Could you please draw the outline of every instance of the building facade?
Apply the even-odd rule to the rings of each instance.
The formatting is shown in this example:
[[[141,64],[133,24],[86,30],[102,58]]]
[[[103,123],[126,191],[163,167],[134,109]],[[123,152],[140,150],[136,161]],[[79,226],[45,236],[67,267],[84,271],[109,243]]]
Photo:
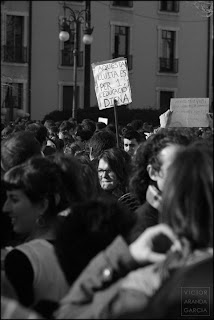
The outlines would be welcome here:
[[[91,13],[91,24],[94,28],[93,35],[93,41],[90,47],[90,64],[119,57],[127,57],[132,97],[132,102],[128,108],[144,108],[159,109],[164,112],[169,106],[171,97],[210,97],[210,107],[213,103],[213,15],[209,18],[203,16],[192,6],[186,1],[90,1]],[[74,38],[71,33],[69,40],[65,42],[59,41],[59,22],[64,17],[63,1],[1,1],[1,84],[2,88],[1,105],[10,119],[16,117],[22,110],[30,114],[33,120],[42,120],[47,113],[56,110],[64,110],[71,113],[72,107],[74,82],[73,77],[74,61],[73,54]],[[78,25],[77,86],[77,102],[78,108],[89,108],[97,105],[94,87],[94,79],[90,67],[90,101],[85,101],[84,96],[85,76],[88,80],[85,55],[86,50],[82,40],[84,32],[84,25]],[[84,10],[87,1],[66,1],[66,5],[77,11]]]

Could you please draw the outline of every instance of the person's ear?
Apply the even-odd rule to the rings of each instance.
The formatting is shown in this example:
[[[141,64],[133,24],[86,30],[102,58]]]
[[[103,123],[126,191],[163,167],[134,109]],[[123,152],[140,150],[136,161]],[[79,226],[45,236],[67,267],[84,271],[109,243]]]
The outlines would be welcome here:
[[[41,212],[42,211],[44,214],[48,208],[49,204],[49,200],[46,198],[44,199],[41,201],[40,201],[38,205]]]
[[[148,165],[147,166],[147,171],[149,176],[151,180],[156,181],[157,181],[157,180],[159,176],[159,175],[158,171],[155,170],[151,164],[150,164]]]

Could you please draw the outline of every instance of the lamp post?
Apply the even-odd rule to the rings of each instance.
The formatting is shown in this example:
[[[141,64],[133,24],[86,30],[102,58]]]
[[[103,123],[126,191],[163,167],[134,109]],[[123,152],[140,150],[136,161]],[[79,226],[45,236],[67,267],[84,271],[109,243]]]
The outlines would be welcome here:
[[[91,44],[93,40],[92,34],[93,30],[90,26],[88,19],[91,16],[88,14],[88,10],[89,9],[77,11],[79,10],[74,10],[66,5],[64,0],[63,8],[64,10],[64,16],[60,25],[61,29],[61,31],[59,34],[59,39],[64,42],[69,40],[69,39],[71,32],[73,32],[74,37],[73,60],[73,80],[74,84],[73,89],[72,115],[73,118],[76,118],[77,106],[77,61],[78,49],[77,45],[78,39],[78,34],[77,32],[79,25],[85,22],[85,27],[84,31],[83,42],[86,44]],[[66,17],[66,10],[70,11],[69,12],[69,17]],[[74,25],[74,29],[72,30],[71,27],[72,23]],[[85,18],[84,16],[85,13]]]

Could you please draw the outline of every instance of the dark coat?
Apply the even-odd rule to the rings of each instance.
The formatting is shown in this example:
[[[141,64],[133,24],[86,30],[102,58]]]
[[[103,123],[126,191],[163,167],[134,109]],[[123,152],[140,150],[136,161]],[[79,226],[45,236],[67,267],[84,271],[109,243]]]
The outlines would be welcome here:
[[[128,318],[137,314],[141,314],[144,310],[154,295],[168,278],[176,271],[178,267],[183,267],[187,264],[193,264],[210,256],[210,252],[205,250],[201,252],[191,253],[188,249],[181,253],[175,252],[169,252],[165,261],[157,264],[151,264],[143,267],[136,264],[130,254],[128,247],[120,236],[106,250],[95,257],[83,272],[71,288],[68,294],[62,300],[59,308],[55,314],[55,318],[60,319],[109,319]]]

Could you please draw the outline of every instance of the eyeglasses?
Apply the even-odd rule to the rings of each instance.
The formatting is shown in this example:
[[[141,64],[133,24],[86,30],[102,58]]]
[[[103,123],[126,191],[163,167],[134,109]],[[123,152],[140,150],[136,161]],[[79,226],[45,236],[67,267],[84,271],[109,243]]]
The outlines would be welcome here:
[[[114,174],[113,173],[113,171],[108,169],[107,170],[99,169],[98,170],[98,174],[103,175],[106,173],[108,175]]]

